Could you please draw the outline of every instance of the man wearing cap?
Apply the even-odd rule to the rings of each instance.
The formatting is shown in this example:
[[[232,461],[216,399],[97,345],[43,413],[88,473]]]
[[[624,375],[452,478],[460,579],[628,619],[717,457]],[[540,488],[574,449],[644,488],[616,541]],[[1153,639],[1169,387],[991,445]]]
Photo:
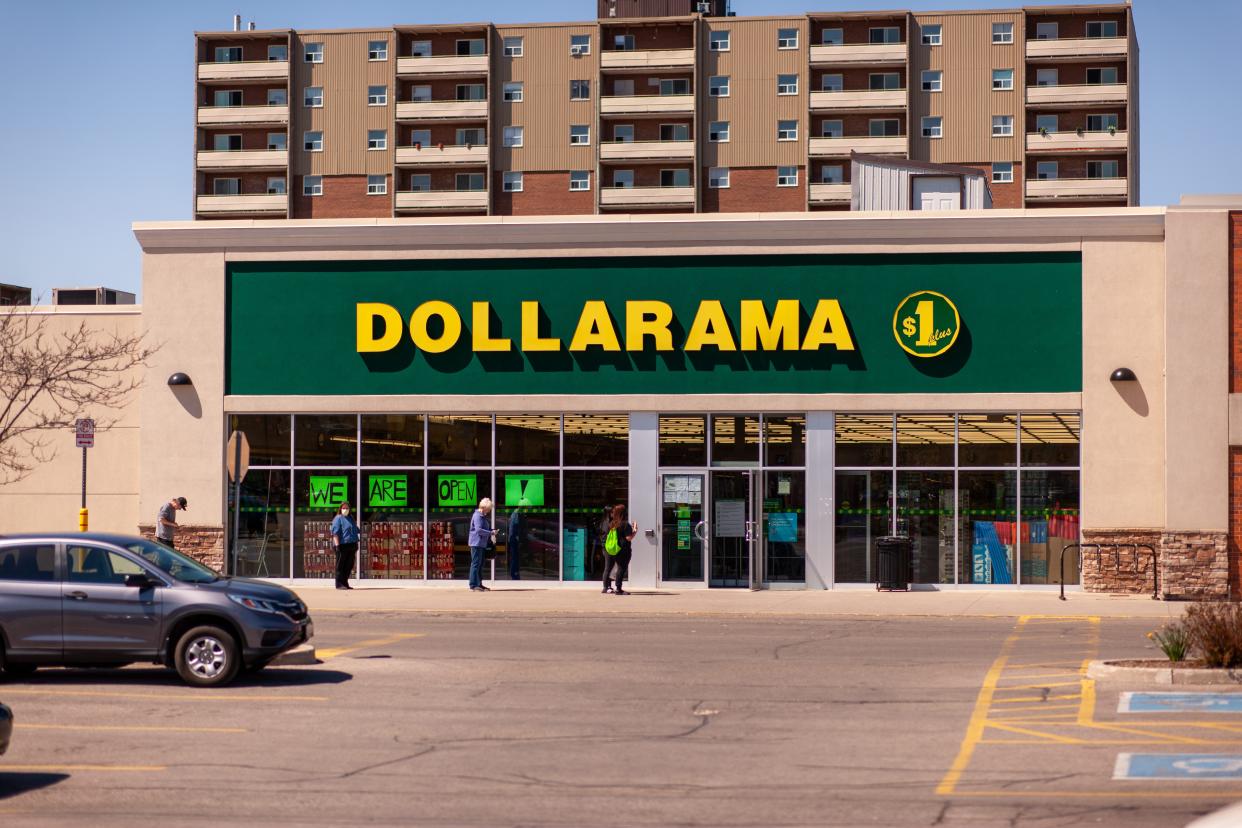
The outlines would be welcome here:
[[[187,510],[187,501],[185,497],[175,497],[161,507],[158,514],[156,529],[156,539],[171,548],[175,548],[174,538],[177,527],[175,516],[176,510]]]

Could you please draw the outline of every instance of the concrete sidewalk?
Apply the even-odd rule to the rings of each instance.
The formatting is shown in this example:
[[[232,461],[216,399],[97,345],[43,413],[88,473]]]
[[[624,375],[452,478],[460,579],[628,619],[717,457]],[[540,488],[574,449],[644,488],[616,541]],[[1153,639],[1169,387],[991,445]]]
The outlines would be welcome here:
[[[463,614],[485,613],[666,616],[812,617],[857,616],[1015,617],[1025,615],[1072,616],[1090,615],[1112,618],[1150,618],[1154,622],[1180,616],[1187,603],[1155,601],[1148,596],[1115,596],[1072,592],[1061,602],[1054,591],[977,591],[959,590],[880,593],[873,590],[775,590],[755,592],[744,590],[637,590],[630,596],[605,595],[595,588],[540,587],[536,582],[506,583],[485,593],[468,591],[467,585],[410,587],[361,587],[341,592],[329,586],[295,586],[313,613],[358,611]]]

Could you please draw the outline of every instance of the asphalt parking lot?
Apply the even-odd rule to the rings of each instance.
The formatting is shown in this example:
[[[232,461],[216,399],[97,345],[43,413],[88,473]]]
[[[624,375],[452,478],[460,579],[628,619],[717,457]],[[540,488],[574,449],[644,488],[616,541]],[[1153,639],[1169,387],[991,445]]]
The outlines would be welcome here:
[[[1114,780],[1120,753],[1242,753],[1242,714],[1118,713],[1123,687],[1091,682],[1082,671],[1086,658],[1151,655],[1144,637],[1151,620],[1076,618],[661,618],[326,611],[315,615],[320,666],[274,668],[222,690],[192,690],[162,670],[138,667],[110,672],[51,670],[0,685],[0,699],[14,708],[18,722],[13,748],[0,761],[0,819],[5,824],[180,825],[215,824],[504,826],[651,825],[788,826],[1180,825],[1242,795],[1242,780]]]

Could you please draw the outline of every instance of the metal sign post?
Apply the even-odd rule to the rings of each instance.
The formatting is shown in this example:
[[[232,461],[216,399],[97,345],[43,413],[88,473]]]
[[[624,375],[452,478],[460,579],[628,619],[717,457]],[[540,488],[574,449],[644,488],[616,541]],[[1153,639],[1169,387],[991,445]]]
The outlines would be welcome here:
[[[75,440],[76,446],[82,448],[82,467],[81,506],[79,512],[79,531],[88,532],[89,516],[86,503],[87,493],[87,450],[94,446],[95,421],[89,418],[80,418],[75,421]]]
[[[250,448],[244,432],[234,429],[229,438],[226,453],[226,463],[229,476],[234,486],[234,502],[230,549],[230,556],[233,563],[232,574],[237,575],[237,552],[239,533],[241,489],[241,482],[248,470],[250,455]]]

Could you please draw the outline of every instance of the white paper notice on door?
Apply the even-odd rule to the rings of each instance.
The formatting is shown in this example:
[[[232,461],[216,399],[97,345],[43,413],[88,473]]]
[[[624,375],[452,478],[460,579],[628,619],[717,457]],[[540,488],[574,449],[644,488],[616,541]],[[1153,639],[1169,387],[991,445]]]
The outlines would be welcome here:
[[[664,477],[664,504],[685,504],[691,502],[688,497],[688,489],[689,477],[680,475],[669,475]]]
[[[715,524],[713,528],[715,537],[734,538],[745,538],[746,511],[745,500],[737,499],[735,500],[717,500],[715,504]]]

